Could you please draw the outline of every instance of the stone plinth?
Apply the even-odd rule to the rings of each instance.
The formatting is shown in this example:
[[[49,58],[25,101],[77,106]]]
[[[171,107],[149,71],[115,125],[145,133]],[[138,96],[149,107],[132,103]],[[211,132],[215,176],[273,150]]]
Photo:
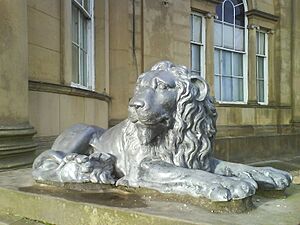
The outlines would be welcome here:
[[[212,225],[218,224],[239,225],[259,225],[298,224],[300,220],[300,186],[295,184],[288,188],[284,194],[273,196],[257,195],[253,197],[254,209],[244,213],[216,213],[204,208],[191,203],[186,203],[180,202],[170,199],[158,198],[151,194],[142,194],[129,192],[125,190],[112,191],[109,185],[106,189],[93,190],[93,185],[89,185],[89,191],[80,191],[80,187],[75,185],[65,186],[67,189],[45,185],[38,185],[32,181],[30,169],[20,169],[20,170],[4,172],[0,173],[0,214],[18,215],[24,218],[29,218],[36,221],[41,221],[53,224],[73,225],[120,224],[158,224],[162,225],[167,224],[173,225],[180,224],[189,224]]]

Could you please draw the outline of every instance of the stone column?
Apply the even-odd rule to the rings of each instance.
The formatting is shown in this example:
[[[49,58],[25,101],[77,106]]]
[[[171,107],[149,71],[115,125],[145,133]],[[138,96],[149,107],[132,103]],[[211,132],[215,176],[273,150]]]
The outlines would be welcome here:
[[[36,148],[32,138],[35,133],[33,127],[29,125],[28,118],[28,52],[27,29],[27,1],[19,0],[0,0],[0,13],[1,17],[0,22],[0,170],[28,165],[32,162]]]
[[[211,96],[214,96],[214,19],[213,14],[209,13],[207,13],[206,18],[206,46],[205,55],[206,61],[205,59],[206,64],[205,71],[206,69],[205,77],[210,87],[210,92]]]
[[[248,34],[249,41],[248,44],[248,103],[251,104],[257,104],[256,77],[256,32],[255,25],[251,24],[249,25]]]

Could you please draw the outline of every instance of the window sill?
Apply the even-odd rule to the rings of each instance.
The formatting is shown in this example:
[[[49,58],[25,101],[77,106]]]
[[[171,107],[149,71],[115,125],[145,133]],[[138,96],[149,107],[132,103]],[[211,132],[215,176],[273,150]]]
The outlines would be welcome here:
[[[237,102],[233,102],[219,101],[214,102],[216,103],[214,104],[218,105],[222,106],[220,105],[233,106],[240,106],[238,105],[244,106],[248,104],[247,102],[239,102],[241,101]]]
[[[241,108],[291,108],[291,106],[282,106],[275,104],[276,105],[269,103],[261,103],[248,101],[247,103],[241,102],[216,102],[214,103],[216,107],[224,107]]]
[[[29,91],[47,92],[59,94],[63,94],[68,95],[77,96],[96,99],[101,100],[106,102],[110,102],[111,98],[110,96],[105,93],[100,93],[90,90],[86,88],[81,88],[64,85],[60,84],[56,84],[45,82],[39,81],[29,80]]]
[[[92,89],[87,87],[80,84],[79,84],[72,82],[71,82],[70,86],[73,87],[80,89],[86,90],[89,91],[94,91],[93,87]]]
[[[259,102],[256,104],[263,106],[268,106],[268,102]]]

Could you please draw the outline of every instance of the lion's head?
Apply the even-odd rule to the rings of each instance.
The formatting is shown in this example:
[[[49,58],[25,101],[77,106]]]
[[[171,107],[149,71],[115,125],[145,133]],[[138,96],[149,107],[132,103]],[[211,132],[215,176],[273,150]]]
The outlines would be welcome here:
[[[139,140],[139,144],[144,146],[145,149],[150,149],[151,153],[167,162],[183,167],[209,170],[209,164],[207,161],[212,150],[212,144],[216,131],[216,122],[217,114],[211,98],[209,95],[209,89],[207,83],[200,77],[196,75],[192,75],[186,67],[176,65],[168,61],[163,61],[154,65],[150,71],[140,75],[137,81],[136,90],[134,95],[129,104],[129,119],[134,130]]]

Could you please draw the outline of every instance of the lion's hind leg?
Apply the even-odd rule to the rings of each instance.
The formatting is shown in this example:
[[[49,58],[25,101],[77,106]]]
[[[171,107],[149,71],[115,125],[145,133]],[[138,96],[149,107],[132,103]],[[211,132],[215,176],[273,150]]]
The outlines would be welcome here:
[[[114,169],[116,161],[116,158],[112,155],[105,153],[94,153],[88,156],[75,153],[66,154],[62,152],[50,150],[41,154],[35,161],[33,165],[33,171],[32,173],[35,180],[45,182],[49,181],[58,182],[70,182],[83,183],[87,182],[107,184],[114,184],[116,180]]]
[[[103,153],[93,153],[94,151],[90,144],[94,138],[98,138],[103,134],[105,130],[98,127],[81,124],[76,124],[65,130],[55,141],[51,149],[44,152],[36,158],[33,164],[33,176],[35,180],[42,181],[67,182],[77,182],[81,183],[83,182],[106,183],[114,183],[113,173],[115,161],[115,157],[111,155]]]
[[[99,127],[82,124],[75,124],[64,131],[57,137],[51,148],[52,150],[65,152],[64,153],[66,154],[71,153],[86,154],[90,153],[91,146],[90,145],[91,141],[95,138],[99,138],[105,131],[105,129]]]
[[[60,151],[47,150],[39,155],[33,162],[32,171],[33,178],[38,181],[55,181],[59,182],[59,178],[57,173],[57,169],[62,162],[66,154]]]

